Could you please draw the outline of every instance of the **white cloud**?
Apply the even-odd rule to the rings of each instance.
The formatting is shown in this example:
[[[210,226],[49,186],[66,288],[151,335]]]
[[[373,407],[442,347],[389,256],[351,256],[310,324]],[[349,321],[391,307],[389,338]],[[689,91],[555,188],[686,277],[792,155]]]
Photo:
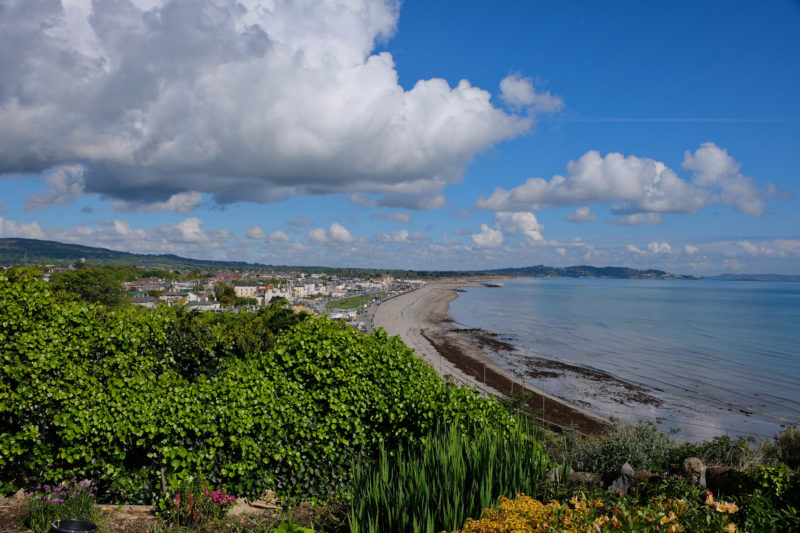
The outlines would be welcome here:
[[[657,242],[652,242],[648,244],[648,249],[652,252],[656,254],[665,253],[671,253],[671,246],[666,242],[659,243]]]
[[[601,202],[612,202],[612,211],[617,213],[662,212],[695,213],[708,199],[709,195],[706,191],[698,189],[680,178],[662,162],[634,156],[626,157],[618,153],[610,153],[603,157],[596,151],[589,151],[576,161],[570,161],[567,166],[567,176],[554,176],[549,182],[541,178],[530,178],[525,183],[510,190],[497,188],[489,198],[480,198],[477,205],[482,208],[498,211],[537,210],[554,206],[583,205]]]
[[[663,223],[663,216],[661,213],[650,212],[646,213],[636,213],[625,216],[613,221],[618,224],[631,226],[646,225],[654,225]]]
[[[542,233],[545,227],[539,223],[535,215],[529,212],[499,212],[495,214],[495,225],[500,231],[510,234],[522,234],[529,243],[542,243],[544,240]]]
[[[699,250],[697,247],[689,244],[684,245],[684,253],[689,256],[697,254]]]
[[[45,235],[41,228],[37,222],[23,223],[16,222],[12,220],[7,220],[0,216],[0,237],[10,238],[11,237],[37,239],[44,239]]]
[[[494,248],[502,244],[504,238],[502,232],[491,228],[485,224],[481,224],[481,231],[477,234],[472,234],[471,237],[473,241],[478,247],[485,248]]]
[[[587,223],[594,222],[598,219],[597,215],[590,212],[590,206],[583,206],[578,208],[574,211],[566,216],[565,220],[572,222],[581,223]]]
[[[693,153],[686,151],[682,167],[694,172],[693,181],[700,186],[709,187],[718,187],[720,191],[720,201],[727,205],[735,205],[738,210],[746,214],[759,216],[764,214],[765,206],[763,198],[769,195],[774,190],[774,186],[769,187],[765,190],[761,190],[754,184],[752,179],[743,175],[739,172],[741,165],[732,158],[725,149],[721,149],[714,142],[705,142]]]
[[[795,240],[782,239],[778,240],[757,243],[753,243],[748,240],[737,240],[735,244],[749,256],[770,258],[779,257],[785,257],[795,255],[800,255],[800,240]]]
[[[314,243],[319,244],[323,244],[328,242],[328,235],[325,229],[319,227],[308,231],[307,236],[308,240]]]
[[[409,213],[401,212],[396,212],[384,213],[380,210],[373,214],[374,218],[379,218],[384,220],[396,222],[405,224],[409,224],[413,221],[413,217]]]
[[[31,195],[26,199],[25,206],[26,211],[42,209],[67,203],[83,195],[85,183],[85,166],[74,165],[61,165],[45,175],[43,181],[53,187]],[[3,112],[0,108],[0,116]]]
[[[582,214],[588,215],[589,204],[610,202],[612,213],[625,216],[614,222],[631,225],[662,223],[661,213],[693,214],[709,203],[732,205],[745,214],[759,216],[765,214],[765,198],[772,196],[792,196],[789,192],[780,191],[770,183],[763,189],[756,186],[752,179],[741,174],[739,164],[723,149],[711,142],[706,142],[694,152],[686,151],[682,167],[693,172],[691,182],[682,179],[664,163],[651,159],[612,153],[602,156],[598,151],[589,151],[577,160],[568,162],[566,176],[556,175],[550,181],[540,178],[530,178],[524,183],[511,189],[496,188],[488,198],[482,196],[477,203],[478,207],[498,211],[538,210],[552,207],[576,205],[580,207],[566,218],[570,221],[582,221]]]
[[[47,238],[61,242],[76,243],[138,253],[168,253],[207,259],[229,259],[230,244],[233,234],[226,230],[205,230],[203,221],[195,216],[173,224],[161,225],[148,228],[134,228],[127,220],[117,219],[110,222],[101,222],[95,226],[81,225],[70,229],[61,227],[55,228],[50,227],[46,229]]]
[[[431,209],[446,205],[443,188],[460,180],[466,165],[482,150],[528,131],[535,117],[510,113],[492,105],[490,93],[463,80],[453,88],[443,79],[419,80],[409,91],[400,86],[392,55],[374,49],[394,33],[399,16],[399,2],[392,0],[302,0],[298,1],[236,0],[153,0],[146,3],[64,0],[62,12],[57,2],[11,2],[0,17],[0,50],[14,50],[0,58],[0,174],[41,172],[78,162],[86,166],[84,190],[129,202],[167,202],[173,195],[190,192],[209,193],[222,203],[241,201],[269,202],[301,194],[375,194],[379,205]],[[560,106],[560,98],[526,90],[526,81],[518,76],[506,82],[506,97],[536,111],[551,111]],[[58,187],[50,196],[32,198],[31,209],[68,198]]]
[[[333,223],[327,231],[323,228],[316,228],[308,231],[307,236],[310,241],[317,244],[338,243],[348,243],[354,241],[354,239],[347,229],[339,223]]]
[[[279,244],[291,242],[291,238],[284,232],[279,230],[276,230],[271,232],[265,236],[266,241],[271,244]]]
[[[501,93],[500,96],[504,102],[513,108],[518,109],[529,107],[536,112],[543,113],[550,113],[560,111],[563,107],[563,100],[559,97],[553,95],[549,92],[539,93],[536,91],[530,78],[524,78],[519,74],[511,74],[502,80],[500,84]]]
[[[354,240],[348,230],[343,226],[337,223],[333,223],[330,227],[329,232],[330,239],[335,242],[339,242],[344,243],[351,242]]]
[[[128,213],[143,212],[172,211],[181,214],[188,214],[195,210],[202,201],[202,195],[197,192],[187,192],[171,195],[167,201],[150,203],[132,202],[121,200],[112,202],[112,206],[115,211]]]
[[[636,254],[640,255],[644,255],[647,253],[639,248],[632,244],[628,244],[626,248],[629,251]]]
[[[252,226],[246,230],[246,238],[254,240],[264,240],[270,244],[281,244],[291,242],[291,238],[283,231],[277,230],[267,234],[258,226]]]
[[[399,231],[394,231],[390,234],[386,233],[378,233],[376,236],[376,241],[384,243],[408,243],[410,233],[406,230],[397,230]]]
[[[313,222],[307,219],[302,217],[297,218],[292,220],[288,222],[288,225],[296,228],[313,226]]]
[[[254,240],[260,240],[266,238],[266,234],[263,231],[259,226],[252,226],[246,230],[246,238]]]

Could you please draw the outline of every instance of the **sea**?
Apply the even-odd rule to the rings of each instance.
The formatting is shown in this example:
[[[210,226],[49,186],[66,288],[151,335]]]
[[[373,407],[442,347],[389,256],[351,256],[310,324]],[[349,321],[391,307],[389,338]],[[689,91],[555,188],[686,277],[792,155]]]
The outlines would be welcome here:
[[[538,278],[503,280],[504,287],[465,287],[448,311],[461,328],[486,328],[514,347],[488,354],[523,381],[598,413],[632,423],[649,419],[680,441],[703,441],[717,436],[770,438],[787,426],[800,426],[800,282],[777,282],[692,280],[627,280]]]

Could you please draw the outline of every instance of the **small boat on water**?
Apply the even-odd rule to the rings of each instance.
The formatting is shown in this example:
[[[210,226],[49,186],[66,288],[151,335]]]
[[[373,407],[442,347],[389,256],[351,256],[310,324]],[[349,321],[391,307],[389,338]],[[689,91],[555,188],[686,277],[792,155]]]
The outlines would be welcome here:
[[[482,285],[486,287],[497,288],[503,287],[505,283],[499,282],[482,282]]]

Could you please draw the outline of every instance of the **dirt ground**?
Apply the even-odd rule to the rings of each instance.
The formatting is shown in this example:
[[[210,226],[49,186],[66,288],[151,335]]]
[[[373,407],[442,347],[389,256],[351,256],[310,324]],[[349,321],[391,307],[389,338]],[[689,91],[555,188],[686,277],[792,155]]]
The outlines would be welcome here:
[[[225,533],[235,531],[265,532],[289,519],[296,524],[322,531],[330,529],[324,525],[339,523],[344,517],[343,509],[334,506],[323,507],[302,503],[289,511],[283,511],[273,498],[251,501],[242,498],[229,513],[223,525],[211,525],[201,530],[205,533]],[[151,513],[151,506],[133,505],[100,505],[102,516],[98,523],[100,533],[147,533],[150,526],[159,526],[159,521]],[[21,497],[0,498],[0,533],[32,533],[22,525],[27,509],[27,502]],[[159,527],[156,531],[169,531]]]

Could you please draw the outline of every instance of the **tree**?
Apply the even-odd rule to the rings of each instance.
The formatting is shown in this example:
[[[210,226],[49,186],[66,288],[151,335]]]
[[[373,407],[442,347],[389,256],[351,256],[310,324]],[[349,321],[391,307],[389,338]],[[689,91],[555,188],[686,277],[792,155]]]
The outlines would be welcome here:
[[[119,275],[111,270],[104,268],[85,267],[75,271],[60,273],[52,275],[50,281],[54,292],[60,292],[72,295],[78,299],[93,303],[99,303],[111,307],[118,307],[127,301],[127,295],[122,285]]]
[[[215,297],[218,302],[223,306],[229,306],[233,304],[236,298],[235,291],[233,287],[221,282],[214,285],[214,289]]]

